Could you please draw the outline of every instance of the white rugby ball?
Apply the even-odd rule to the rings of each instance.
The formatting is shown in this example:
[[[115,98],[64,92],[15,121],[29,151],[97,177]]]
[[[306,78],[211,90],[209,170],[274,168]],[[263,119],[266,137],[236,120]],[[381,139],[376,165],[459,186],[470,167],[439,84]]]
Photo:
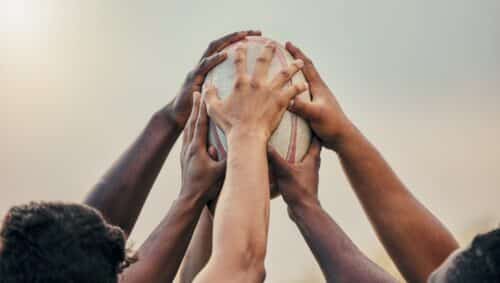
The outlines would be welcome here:
[[[272,135],[269,142],[283,158],[290,162],[296,162],[301,160],[307,151],[311,142],[311,130],[307,122],[300,117],[286,110],[279,125]],[[223,100],[231,94],[235,80],[235,68],[234,63],[236,43],[225,48],[228,55],[227,59],[210,71],[207,75],[202,88],[204,90],[209,83],[213,84],[217,89],[218,96]],[[265,44],[271,40],[256,36],[252,36],[240,41],[247,45],[247,70],[250,75],[253,71],[257,59]],[[282,45],[275,42],[277,47],[270,68],[268,77],[270,81],[281,70],[289,65],[294,59]],[[210,121],[209,139],[209,143],[214,146],[220,159],[226,158],[227,144],[224,132],[216,126],[214,122]],[[294,83],[300,83],[306,81],[302,72],[298,71],[293,77],[291,81]],[[309,91],[306,91],[295,98],[310,101],[311,97]]]

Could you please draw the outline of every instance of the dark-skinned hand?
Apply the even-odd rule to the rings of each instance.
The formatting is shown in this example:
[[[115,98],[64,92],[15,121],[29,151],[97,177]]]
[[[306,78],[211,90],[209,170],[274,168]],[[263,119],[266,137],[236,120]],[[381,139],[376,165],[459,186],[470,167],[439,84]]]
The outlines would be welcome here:
[[[203,54],[199,62],[193,70],[188,73],[182,86],[178,94],[172,102],[172,116],[179,129],[183,128],[191,112],[193,97],[192,99],[193,92],[201,92],[201,87],[208,72],[227,58],[227,54],[221,51],[226,47],[234,43],[243,39],[247,36],[257,36],[262,35],[260,31],[248,30],[250,31],[245,31],[235,32],[224,36],[211,42],[206,50]]]
[[[318,203],[318,192],[319,170],[321,161],[320,157],[321,149],[321,144],[315,137],[313,140],[303,160],[297,163],[291,163],[282,158],[271,146],[268,146],[268,158],[273,170],[277,188],[287,205],[289,210],[299,206]]]
[[[325,147],[335,150],[337,146],[345,135],[354,127],[342,110],[334,95],[321,77],[310,59],[298,48],[291,43],[287,41],[286,48],[292,55],[296,59],[301,59],[304,63],[302,71],[309,84],[310,93],[312,97],[312,101],[295,100],[288,109],[308,121],[314,132],[319,138]]]
[[[208,129],[208,117],[205,103],[202,100],[199,92],[195,92],[193,96],[193,101],[192,110],[183,135],[183,143],[181,153],[182,187],[181,194],[194,195],[201,196],[206,203],[215,199],[221,187],[222,181],[224,177],[226,164],[225,160],[221,161],[216,160],[217,155],[215,148],[211,146],[207,149]]]

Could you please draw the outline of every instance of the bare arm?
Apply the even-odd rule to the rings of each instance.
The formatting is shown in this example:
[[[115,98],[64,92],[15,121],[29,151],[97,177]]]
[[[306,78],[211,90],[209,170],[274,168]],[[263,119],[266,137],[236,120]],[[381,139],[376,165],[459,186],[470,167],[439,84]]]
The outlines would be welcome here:
[[[329,282],[396,282],[393,278],[370,260],[363,254],[321,206],[317,196],[318,184],[318,175],[320,164],[320,142],[314,141],[311,146],[303,161],[295,164],[288,163],[273,150],[269,150],[269,158],[274,170],[279,190],[288,206],[288,211],[291,218],[297,225],[319,264],[328,283]]]
[[[161,283],[173,281],[190,240],[199,217],[207,202],[213,200],[217,195],[220,187],[218,186],[223,178],[225,165],[224,161],[217,162],[210,157],[215,153],[215,148],[210,148],[211,154],[207,150],[207,136],[208,120],[205,106],[200,107],[200,93],[195,93],[192,113],[185,131],[182,152],[182,188],[179,196],[162,222],[140,248],[137,254],[139,259],[136,263],[127,268],[121,278],[121,282],[140,282]]]
[[[458,248],[458,244],[451,234],[430,211],[425,208],[407,189],[380,154],[350,121],[342,111],[336,99],[318,74],[310,60],[297,48],[289,43],[286,47],[295,57],[305,60],[304,73],[310,84],[313,97],[312,102],[296,101],[291,110],[309,120],[315,132],[327,147],[336,151],[354,190],[364,209],[382,242],[404,277],[410,282],[425,282],[430,273],[442,263],[452,251]]]
[[[180,283],[191,283],[199,272],[202,270],[207,263],[211,255],[212,249],[212,241],[213,221],[208,208],[205,208],[202,213],[198,221],[191,240],[189,244],[180,269],[178,278]]]
[[[251,77],[247,74],[246,49],[244,45],[239,45],[236,49],[236,60],[237,80],[232,94],[223,101],[218,99],[215,88],[209,88],[205,94],[210,116],[225,133],[228,141],[227,169],[225,181],[219,198],[214,220],[213,251],[208,264],[196,278],[194,282],[262,282],[265,276],[264,259],[266,252],[269,217],[269,203],[270,199],[266,144],[271,134],[277,126],[291,98],[305,90],[305,85],[298,85],[282,89],[301,65],[298,61],[288,69],[290,76],[267,83],[268,69],[276,48],[274,44],[267,44],[256,63],[255,71]]]
[[[225,54],[217,53],[229,44],[242,39],[248,35],[260,35],[260,32],[248,31],[228,35],[212,42],[206,51],[197,67],[188,74],[179,94],[175,99],[164,108],[155,114],[139,137],[93,188],[87,197],[85,203],[98,209],[110,223],[121,227],[128,236],[134,225],[155,180],[166,158],[185,125],[190,113],[192,104],[192,95],[193,91],[199,91],[205,76],[213,67],[225,59]]]
[[[85,203],[99,210],[103,215],[107,221],[122,228],[128,236],[129,235],[135,223],[150,190],[171,148],[182,130],[181,126],[176,124],[172,118],[171,120],[172,105],[169,105],[155,114],[139,137],[92,190],[86,198]]]

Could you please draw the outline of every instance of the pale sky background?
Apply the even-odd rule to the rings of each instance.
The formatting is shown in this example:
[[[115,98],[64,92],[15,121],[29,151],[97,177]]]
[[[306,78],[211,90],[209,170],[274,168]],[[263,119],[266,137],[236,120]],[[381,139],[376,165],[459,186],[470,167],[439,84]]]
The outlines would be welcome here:
[[[292,40],[310,55],[348,114],[381,151],[415,195],[455,233],[459,234],[485,219],[500,220],[498,201],[500,197],[500,122],[500,0],[471,1],[453,0],[431,1],[263,1],[126,1],[0,0],[0,214],[5,213],[9,206],[33,200],[59,200],[80,201],[102,174],[139,133],[155,110],[159,109],[175,95],[185,75],[195,63],[211,39],[239,29],[261,29],[265,35],[279,41]],[[289,220],[281,199],[272,201],[271,227],[267,260],[268,274],[267,282],[297,282],[302,279],[318,276],[319,270],[297,229]],[[380,252],[380,246],[344,176],[333,152],[324,151],[321,173],[320,194],[322,204],[361,248],[374,258]],[[179,148],[177,144],[165,164],[131,237],[139,245],[166,213],[178,192],[180,183]]]

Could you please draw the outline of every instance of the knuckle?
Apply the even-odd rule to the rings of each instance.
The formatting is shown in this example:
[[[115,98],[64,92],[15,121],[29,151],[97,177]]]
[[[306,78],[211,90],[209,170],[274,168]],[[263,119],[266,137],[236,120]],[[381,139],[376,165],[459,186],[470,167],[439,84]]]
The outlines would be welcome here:
[[[291,76],[291,72],[289,70],[285,69],[284,69],[279,72],[279,76],[280,76],[285,79],[289,78]]]
[[[204,69],[206,66],[209,60],[209,57],[205,57],[200,61],[198,69]]]
[[[274,50],[276,46],[273,42],[270,42],[268,43],[263,47],[270,50]]]
[[[247,76],[243,75],[236,77],[235,86],[235,88],[239,89],[245,86],[249,83],[249,80]]]
[[[243,64],[244,60],[244,58],[240,56],[237,56],[234,61],[234,62],[236,65],[240,65]]]
[[[215,41],[211,41],[208,46],[209,51],[210,50],[213,49],[217,46],[218,40],[213,40]]]
[[[256,60],[258,64],[259,63],[263,64],[268,63],[269,59],[267,57],[263,56],[258,56]]]
[[[262,87],[262,83],[260,82],[261,81],[255,78],[252,78],[249,83],[251,88],[254,89],[260,89]]]
[[[236,47],[236,52],[243,53],[246,51],[246,46],[242,44],[241,44],[237,46]]]
[[[303,56],[303,59],[302,59],[304,63],[304,65],[310,66],[314,66],[314,65],[313,61],[309,58],[305,56]]]

